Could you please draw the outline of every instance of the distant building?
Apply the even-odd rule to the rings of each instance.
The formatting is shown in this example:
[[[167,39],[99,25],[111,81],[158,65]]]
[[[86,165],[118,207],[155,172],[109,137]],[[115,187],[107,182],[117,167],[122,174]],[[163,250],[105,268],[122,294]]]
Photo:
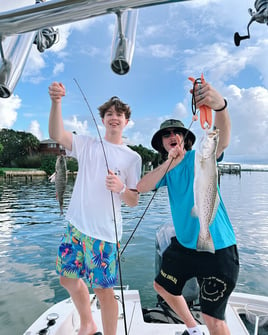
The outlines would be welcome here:
[[[45,155],[51,154],[52,155],[66,154],[65,152],[65,148],[61,145],[60,145],[55,141],[51,139],[47,139],[47,140],[40,141],[40,146],[39,150],[40,154]]]

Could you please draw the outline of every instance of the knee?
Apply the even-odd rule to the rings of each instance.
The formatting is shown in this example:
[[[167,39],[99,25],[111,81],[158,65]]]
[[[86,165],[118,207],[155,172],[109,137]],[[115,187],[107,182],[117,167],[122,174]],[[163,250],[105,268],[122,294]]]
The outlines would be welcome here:
[[[105,304],[107,302],[116,301],[115,295],[114,294],[114,290],[111,288],[95,288],[94,291],[100,303],[101,304]]]
[[[60,280],[60,285],[65,288],[65,287],[69,285],[67,284],[68,282],[68,278],[67,278],[60,276],[59,282]]]
[[[68,290],[69,289],[77,285],[78,284],[78,280],[72,279],[73,278],[68,278],[61,276],[60,277],[60,285],[66,289]]]

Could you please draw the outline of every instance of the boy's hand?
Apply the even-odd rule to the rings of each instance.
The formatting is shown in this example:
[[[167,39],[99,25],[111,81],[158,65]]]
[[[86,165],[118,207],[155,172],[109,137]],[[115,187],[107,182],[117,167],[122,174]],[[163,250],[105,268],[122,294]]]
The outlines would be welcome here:
[[[61,83],[53,82],[49,87],[49,94],[52,101],[53,102],[60,102],[62,97],[65,96],[65,88],[63,84]]]

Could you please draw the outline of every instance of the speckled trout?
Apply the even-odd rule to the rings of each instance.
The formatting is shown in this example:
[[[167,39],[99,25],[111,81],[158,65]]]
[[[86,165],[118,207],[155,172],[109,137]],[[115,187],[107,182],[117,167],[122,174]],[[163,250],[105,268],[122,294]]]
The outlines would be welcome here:
[[[194,194],[194,206],[192,210],[192,215],[198,217],[200,225],[200,230],[197,245],[197,251],[205,251],[215,253],[215,248],[209,229],[215,217],[219,203],[219,197],[217,189],[218,175],[216,161],[216,152],[219,140],[219,129],[212,131],[207,131],[201,141],[199,146],[199,150],[196,151],[195,158]]]
[[[64,155],[61,155],[57,157],[57,158],[55,166],[55,180],[56,196],[59,202],[61,215],[63,214],[63,202],[64,196],[63,198],[66,189],[67,179],[67,166],[66,159]]]

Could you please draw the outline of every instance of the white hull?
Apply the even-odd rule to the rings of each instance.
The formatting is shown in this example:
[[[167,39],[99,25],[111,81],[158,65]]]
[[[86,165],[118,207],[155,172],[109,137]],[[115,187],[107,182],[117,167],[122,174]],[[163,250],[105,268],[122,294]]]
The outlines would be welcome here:
[[[150,323],[144,321],[141,303],[138,290],[124,290],[124,298],[126,315],[127,335],[181,335],[186,328],[184,324]],[[232,335],[248,335],[250,334],[241,318],[241,314],[245,316],[248,304],[252,305],[251,309],[252,315],[265,315],[260,318],[260,324],[264,321],[268,323],[268,297],[253,295],[242,293],[233,293],[230,298],[226,312],[226,321],[230,329]],[[46,328],[48,323],[48,319],[56,315],[57,316],[56,323],[49,328],[49,335],[73,335],[77,334],[79,327],[79,317],[71,299],[67,299],[53,306],[40,316],[23,335],[34,335],[39,334],[40,330]],[[98,326],[98,331],[102,331],[101,316],[97,301],[94,295],[90,295],[92,312],[94,319]],[[118,302],[119,306],[118,328],[117,335],[126,335],[122,306],[120,297]],[[205,325],[200,326],[205,335],[210,335]],[[119,298],[121,295],[120,290],[116,290],[115,293]],[[259,334],[255,330],[254,335]],[[197,313],[197,317],[201,314]]]

